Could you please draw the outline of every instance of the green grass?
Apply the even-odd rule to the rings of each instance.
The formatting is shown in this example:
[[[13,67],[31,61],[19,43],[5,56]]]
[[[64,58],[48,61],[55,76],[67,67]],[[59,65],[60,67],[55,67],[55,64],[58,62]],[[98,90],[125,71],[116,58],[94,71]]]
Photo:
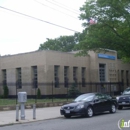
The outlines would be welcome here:
[[[45,103],[58,102],[62,102],[66,101],[68,100],[67,99],[36,99],[37,100],[33,99],[27,99],[26,105],[27,104],[34,104],[36,100],[36,103]],[[0,99],[0,106],[5,106],[16,105],[16,99]],[[68,99],[69,102],[70,101],[74,100],[72,99]]]

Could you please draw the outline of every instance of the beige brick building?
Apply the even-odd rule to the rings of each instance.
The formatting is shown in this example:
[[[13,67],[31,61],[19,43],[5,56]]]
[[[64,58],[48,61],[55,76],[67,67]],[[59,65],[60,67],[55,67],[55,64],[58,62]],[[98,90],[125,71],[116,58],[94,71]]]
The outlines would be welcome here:
[[[119,90],[117,84],[113,85],[114,83],[121,82],[123,83],[121,87],[129,86],[130,72],[130,64],[125,64],[121,61],[117,59],[117,55],[116,51],[108,50],[105,54],[100,52],[99,53],[89,52],[89,56],[83,57],[75,57],[75,53],[69,53],[53,51],[39,51],[33,52],[14,55],[1,56],[0,59],[0,96],[3,92],[3,85],[7,85],[9,89],[9,96],[16,96],[16,86],[18,87],[17,91],[26,91],[29,97],[35,95],[35,87],[40,88],[42,95],[52,95],[52,93],[55,95],[62,95],[67,94],[68,87],[70,83],[76,82],[81,92],[83,93],[91,91],[100,91],[101,83],[108,83],[109,85],[104,84],[106,91],[110,89],[110,84],[111,82],[111,88],[114,92]],[[95,87],[93,84],[90,83],[95,83]]]

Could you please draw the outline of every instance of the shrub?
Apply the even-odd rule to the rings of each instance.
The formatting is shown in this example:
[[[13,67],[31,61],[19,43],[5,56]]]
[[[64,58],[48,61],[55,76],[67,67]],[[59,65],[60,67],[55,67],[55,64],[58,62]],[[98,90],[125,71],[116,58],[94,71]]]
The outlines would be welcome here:
[[[41,91],[38,87],[37,94],[37,99],[40,99],[41,97]]]
[[[71,97],[77,97],[80,93],[80,91],[78,89],[76,84],[74,82],[68,91],[68,96]]]

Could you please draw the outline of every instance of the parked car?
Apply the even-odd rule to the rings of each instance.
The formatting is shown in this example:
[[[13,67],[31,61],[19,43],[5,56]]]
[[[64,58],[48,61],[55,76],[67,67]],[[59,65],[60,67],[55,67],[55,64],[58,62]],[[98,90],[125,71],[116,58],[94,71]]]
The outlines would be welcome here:
[[[130,107],[130,87],[126,88],[123,92],[122,95],[116,97],[118,105],[118,109],[120,110],[124,107]]]
[[[114,113],[116,112],[117,102],[116,100],[112,99],[113,98],[109,95],[98,93],[86,93],[88,94],[83,94],[77,97],[73,102],[62,106],[60,110],[61,115],[64,115],[64,117],[69,118],[72,116],[80,115],[83,116],[91,117],[95,114],[97,113],[101,113],[107,111],[111,112],[109,113]]]

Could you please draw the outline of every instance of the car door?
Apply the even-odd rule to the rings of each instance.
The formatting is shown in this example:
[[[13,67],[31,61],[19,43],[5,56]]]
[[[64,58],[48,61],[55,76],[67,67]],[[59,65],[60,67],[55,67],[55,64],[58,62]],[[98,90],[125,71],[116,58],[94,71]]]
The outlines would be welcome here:
[[[111,110],[110,109],[110,107],[111,103],[107,95],[105,94],[100,94],[102,95],[102,99],[103,111]]]
[[[101,94],[96,94],[95,98],[94,99],[94,111],[97,113],[102,112],[104,108],[103,109],[104,105],[103,107],[102,97]]]

